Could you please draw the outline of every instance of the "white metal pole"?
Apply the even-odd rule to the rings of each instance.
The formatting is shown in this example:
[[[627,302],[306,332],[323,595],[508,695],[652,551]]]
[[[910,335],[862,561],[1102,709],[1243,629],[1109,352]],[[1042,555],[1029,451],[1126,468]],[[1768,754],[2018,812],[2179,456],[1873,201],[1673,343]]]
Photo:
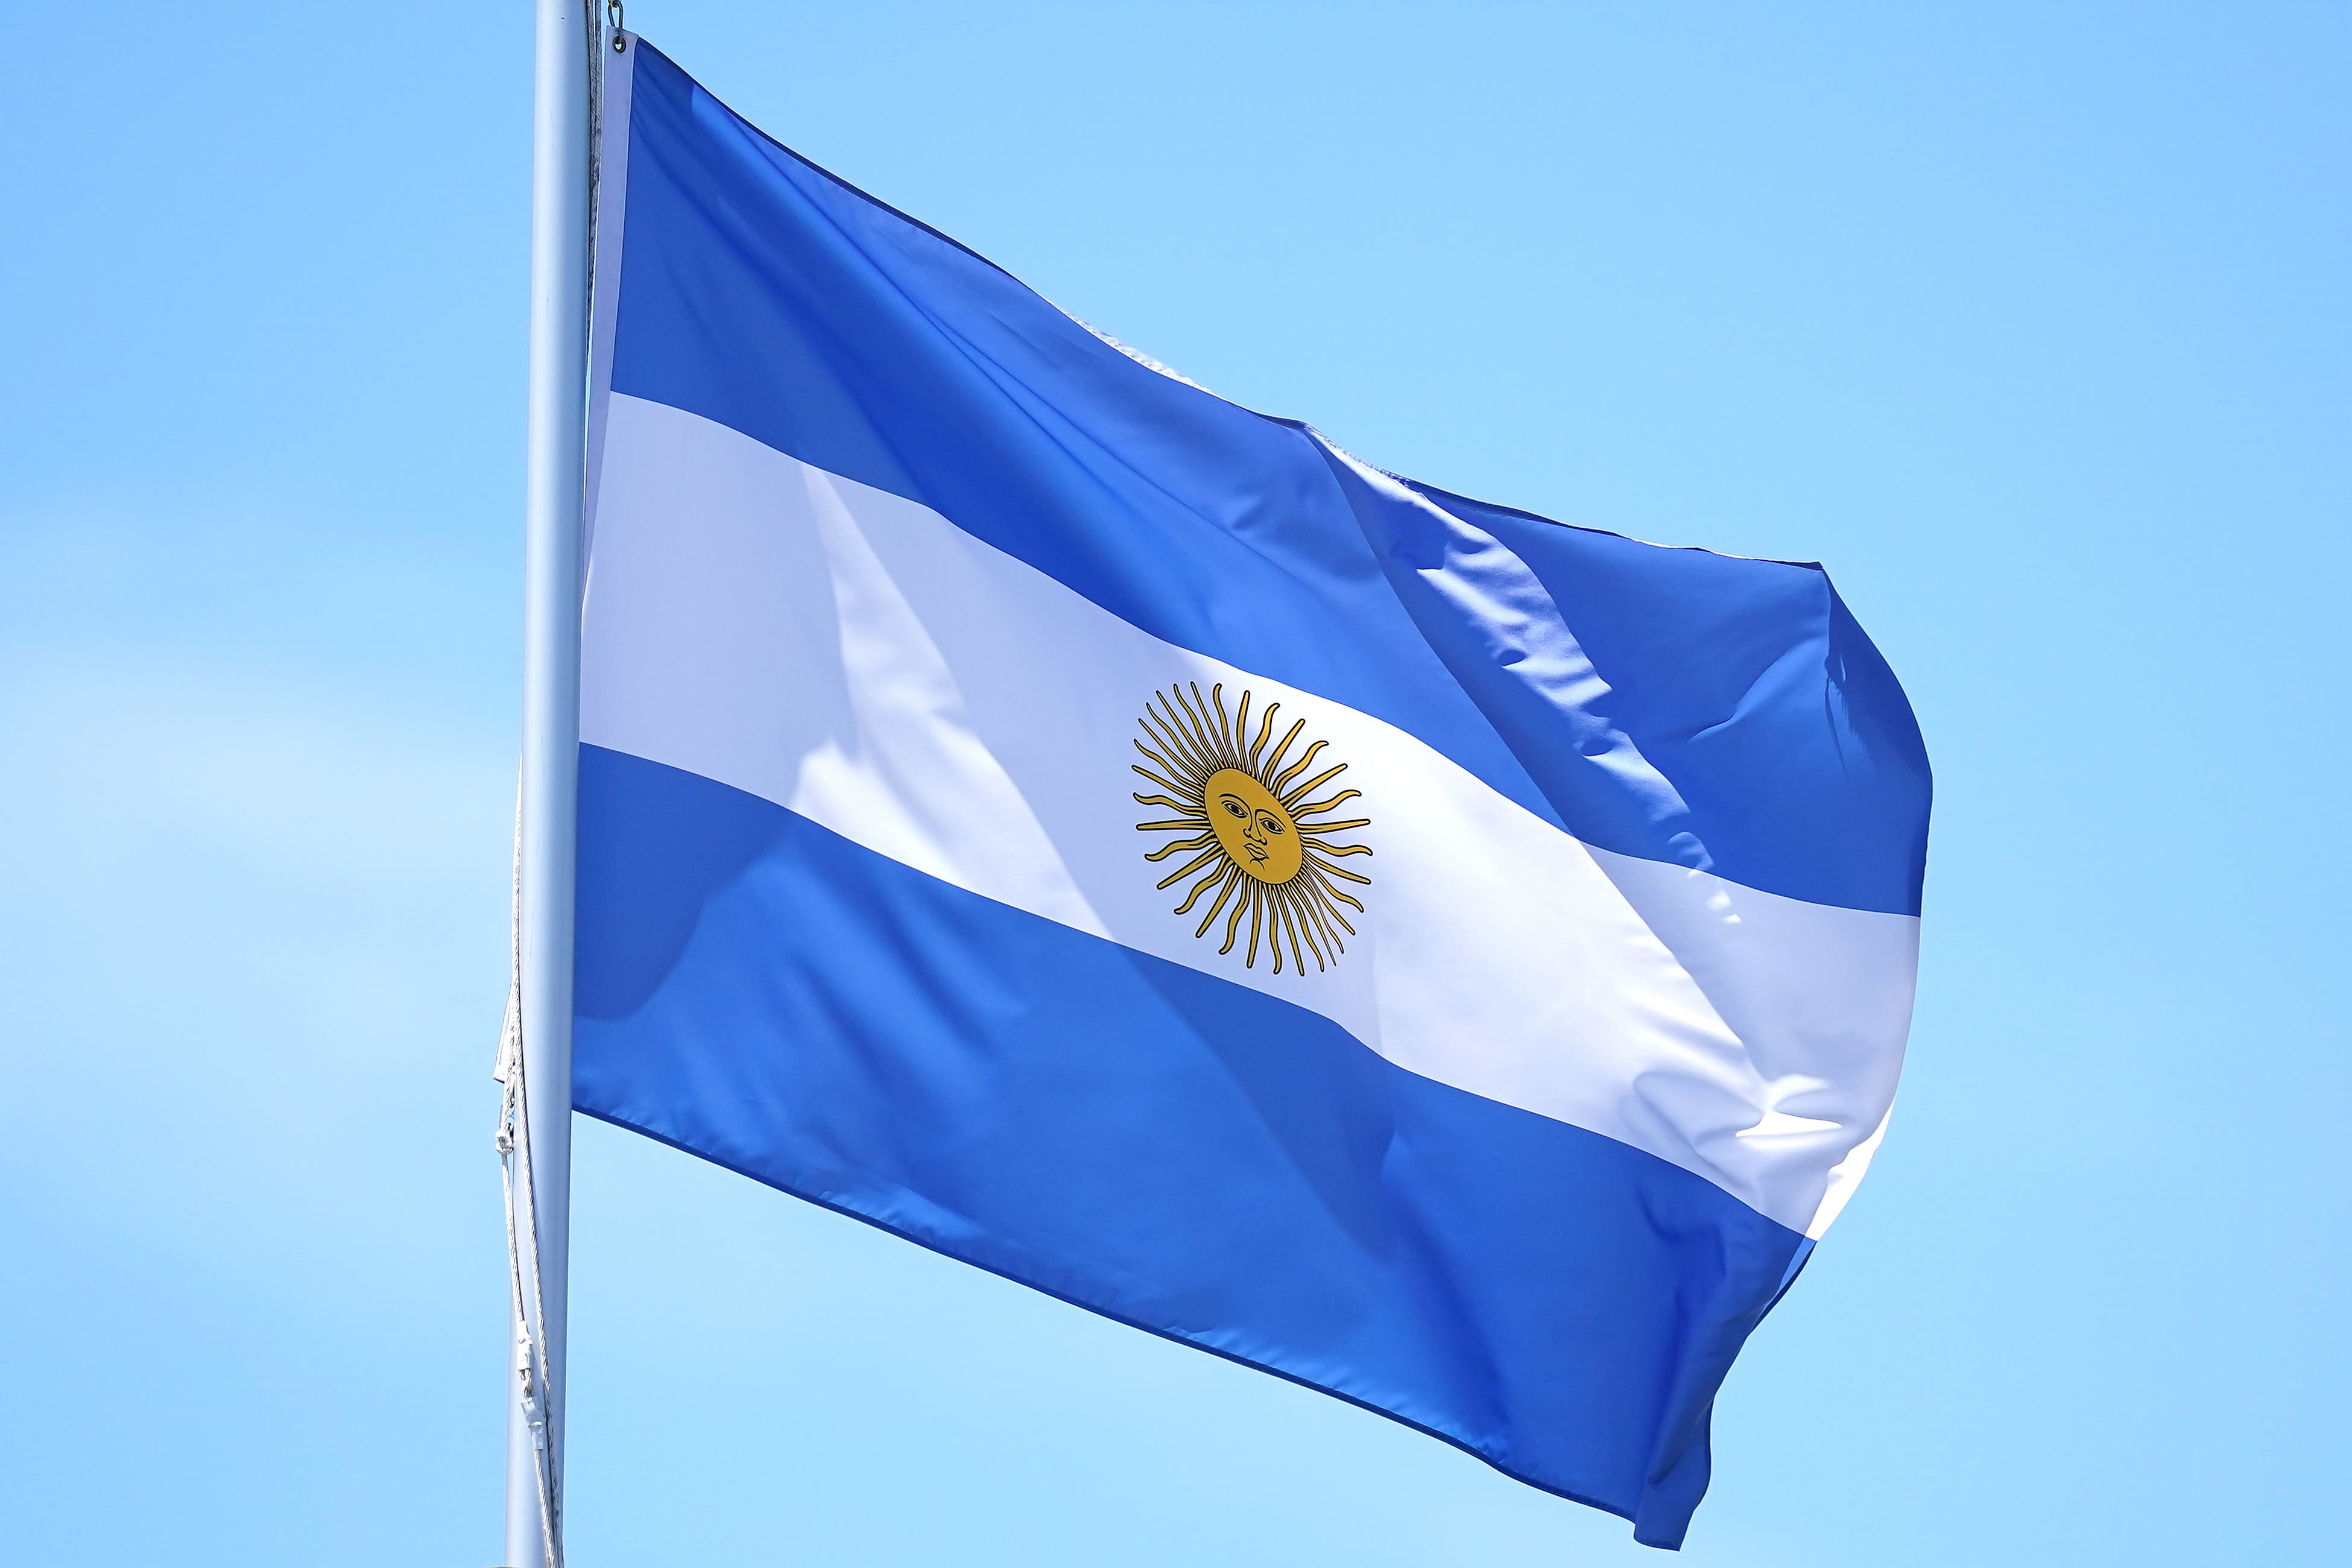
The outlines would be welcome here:
[[[522,1330],[536,1341],[543,1371],[547,1477],[559,1501],[553,1523],[560,1530],[568,1264],[578,681],[588,341],[590,71],[599,36],[589,21],[590,0],[537,0],[525,537],[525,610],[519,971],[528,1178],[517,1172],[518,1202],[531,1216],[517,1240],[527,1250]],[[515,1568],[556,1568],[561,1539],[542,1518],[541,1458],[520,1369],[510,1380],[504,1562]],[[514,1364],[527,1364],[520,1342]]]

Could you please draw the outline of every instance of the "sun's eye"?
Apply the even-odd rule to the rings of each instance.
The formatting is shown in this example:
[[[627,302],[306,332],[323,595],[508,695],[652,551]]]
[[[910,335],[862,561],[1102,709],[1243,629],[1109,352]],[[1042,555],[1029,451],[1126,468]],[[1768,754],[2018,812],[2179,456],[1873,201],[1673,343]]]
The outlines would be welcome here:
[[[1243,803],[1232,796],[1226,796],[1220,803],[1231,817],[1244,818],[1248,814]]]
[[[1263,832],[1272,835],[1281,835],[1285,830],[1279,820],[1268,813],[1260,812],[1258,816],[1258,825]]]

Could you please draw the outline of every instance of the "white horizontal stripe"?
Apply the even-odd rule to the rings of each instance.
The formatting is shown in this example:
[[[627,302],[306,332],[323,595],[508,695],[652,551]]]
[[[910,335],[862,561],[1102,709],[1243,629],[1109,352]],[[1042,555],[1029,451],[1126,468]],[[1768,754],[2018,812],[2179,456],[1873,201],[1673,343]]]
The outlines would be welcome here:
[[[1890,1099],[1908,1011],[1916,921],[1802,904],[1678,868],[1590,850],[1402,731],[1344,706],[1158,640],[916,503],[819,470],[695,415],[614,394],[607,418],[583,641],[582,740],[692,772],[776,802],[889,858],[990,899],[1318,1011],[1399,1067],[1622,1141],[1698,1173],[1794,1229],[1812,1226],[1837,1168],[1879,1126]],[[1371,875],[1360,934],[1329,972],[1274,974],[1262,951],[1254,969],[1171,911],[1185,884],[1164,893],[1143,853],[1175,836],[1138,833],[1137,822],[1169,813],[1135,805],[1138,719],[1154,691],[1191,682],[1281,704],[1347,773],[1373,855],[1345,862]]]

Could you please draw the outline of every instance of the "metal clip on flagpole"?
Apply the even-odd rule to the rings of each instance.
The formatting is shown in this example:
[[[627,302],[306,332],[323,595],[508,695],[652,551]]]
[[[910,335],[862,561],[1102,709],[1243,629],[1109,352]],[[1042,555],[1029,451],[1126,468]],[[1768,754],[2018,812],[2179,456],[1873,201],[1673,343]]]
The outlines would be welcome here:
[[[523,736],[517,839],[513,994],[501,1063],[507,1095],[499,1143],[505,1161],[513,1310],[504,1562],[515,1568],[561,1568],[565,1338],[571,1139],[571,1053],[579,640],[589,322],[591,77],[604,40],[592,0],[537,0],[527,475]]]

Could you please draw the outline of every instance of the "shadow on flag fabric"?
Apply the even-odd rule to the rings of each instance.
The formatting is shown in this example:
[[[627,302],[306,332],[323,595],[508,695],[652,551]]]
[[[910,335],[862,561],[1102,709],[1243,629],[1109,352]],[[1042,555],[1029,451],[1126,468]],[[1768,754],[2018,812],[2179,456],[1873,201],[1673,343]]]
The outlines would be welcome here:
[[[1710,1406],[1733,1359],[1860,1179],[1888,1115],[1911,1009],[1930,774],[1905,695],[1820,568],[1654,546],[1452,494],[1368,467],[1305,426],[1228,404],[1085,327],[982,258],[810,164],[737,117],[655,50],[635,42],[608,69],[602,159],[581,721],[576,1106],[1083,1308],[1331,1394],[1456,1445],[1521,1481],[1629,1518],[1640,1541],[1676,1546],[1708,1481]]]

